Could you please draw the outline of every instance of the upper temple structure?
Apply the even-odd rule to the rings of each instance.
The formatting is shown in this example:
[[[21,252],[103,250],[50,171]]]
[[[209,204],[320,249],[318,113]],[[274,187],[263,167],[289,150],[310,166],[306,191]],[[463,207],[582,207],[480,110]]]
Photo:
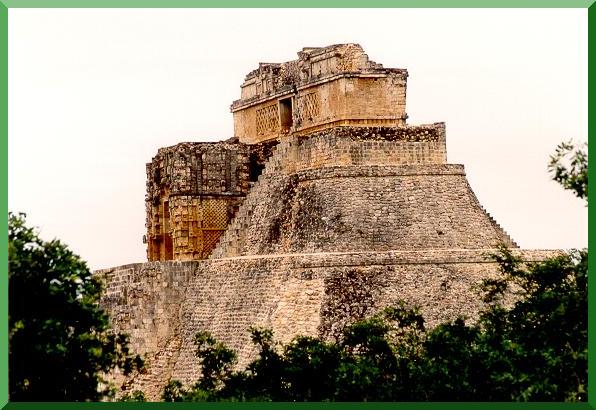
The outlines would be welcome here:
[[[261,63],[257,69],[249,73],[241,87],[241,98],[231,105],[234,118],[234,133],[241,143],[251,144],[281,138],[288,135],[302,135],[323,129],[339,126],[397,127],[405,125],[406,115],[405,111],[407,70],[392,68],[388,69],[370,60],[358,44],[343,44],[319,48],[304,48],[298,55],[299,59],[284,63]]]
[[[147,372],[129,377],[114,375],[123,391],[139,388],[156,400],[170,377],[190,385],[199,375],[193,336],[204,329],[238,352],[239,366],[245,365],[255,353],[247,329],[251,326],[271,328],[277,339],[286,342],[297,334],[336,338],[346,325],[400,301],[419,306],[429,326],[461,316],[476,318],[482,304],[472,288],[498,272],[498,266],[490,256],[502,243],[527,260],[541,260],[551,251],[521,250],[478,201],[467,180],[463,165],[447,162],[445,123],[410,125],[406,123],[407,71],[372,62],[358,44],[343,44],[324,47],[310,47],[298,52],[298,59],[283,63],[262,63],[245,77],[238,99],[231,104],[235,135],[221,142],[185,142],[161,149],[147,166],[146,235],[148,261],[95,272],[107,283],[102,305],[110,314],[115,330],[130,334],[132,347],[147,358]]]

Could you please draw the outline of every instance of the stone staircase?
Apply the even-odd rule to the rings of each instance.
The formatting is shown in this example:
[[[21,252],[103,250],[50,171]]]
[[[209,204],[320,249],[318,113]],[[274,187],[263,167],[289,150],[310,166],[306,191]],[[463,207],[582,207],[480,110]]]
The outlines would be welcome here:
[[[505,230],[492,216],[489,212],[487,212],[485,208],[481,205],[481,208],[485,213],[488,217],[491,223],[499,233],[500,231],[504,237],[507,241],[506,241],[505,245],[509,246],[516,248],[519,248],[519,246]],[[507,243],[508,240],[509,243]]]
[[[515,248],[519,248],[519,246],[505,230],[492,216],[484,207],[480,202],[474,193],[470,185],[468,180],[466,178],[466,183],[468,187],[470,193],[471,191],[473,199],[475,203],[484,213],[488,218],[491,224],[496,231],[501,234],[504,239],[503,241],[506,246]]]
[[[298,139],[297,137],[291,137],[281,142],[272,150],[272,154],[265,163],[264,169],[252,186],[249,192],[231,222],[230,222],[226,231],[209,257],[210,260],[230,257],[241,256],[243,247],[246,239],[246,233],[249,227],[252,215],[255,208],[259,201],[266,197],[266,193],[270,188],[270,183],[273,178],[286,174],[292,171],[293,157]]]
[[[243,202],[213,251],[209,257],[210,260],[241,256],[247,252],[251,239],[246,237],[252,224],[256,227],[259,223],[258,216],[253,215],[258,204],[271,198],[272,190],[278,189],[275,186],[282,179],[296,171],[300,163],[298,156],[299,137],[295,136],[290,136],[273,148],[271,156],[266,161],[262,172],[253,184]],[[487,217],[498,236],[507,246],[516,248],[520,247],[481,204],[466,180],[470,192],[476,205]]]

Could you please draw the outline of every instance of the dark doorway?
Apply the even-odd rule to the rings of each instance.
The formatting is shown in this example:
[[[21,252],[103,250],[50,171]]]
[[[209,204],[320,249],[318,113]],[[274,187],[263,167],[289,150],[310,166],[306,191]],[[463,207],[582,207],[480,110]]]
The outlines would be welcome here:
[[[292,97],[280,100],[279,101],[279,105],[280,123],[282,132],[289,132],[291,128],[293,123],[292,104]]]

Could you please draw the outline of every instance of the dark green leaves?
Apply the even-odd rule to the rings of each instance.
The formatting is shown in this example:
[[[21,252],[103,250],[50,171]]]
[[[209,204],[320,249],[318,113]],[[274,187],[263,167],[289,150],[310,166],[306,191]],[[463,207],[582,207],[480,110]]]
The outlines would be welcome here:
[[[111,333],[108,326],[108,318],[97,305],[101,291],[101,283],[92,276],[85,263],[58,240],[47,242],[41,240],[34,231],[25,225],[25,216],[9,214],[9,343],[10,401],[80,401],[101,399],[110,393],[109,388],[100,389],[104,384],[102,375],[118,366],[125,374],[142,367],[142,360],[128,351],[128,341],[125,336]]]
[[[560,143],[555,152],[550,158],[548,169],[551,174],[553,179],[561,184],[566,189],[572,190],[577,197],[587,200],[588,194],[588,162],[587,143],[574,145],[572,141]]]
[[[410,309],[401,303],[365,320],[357,322],[346,328],[339,341],[332,343],[311,337],[298,337],[286,345],[275,344],[272,332],[266,329],[252,329],[252,339],[258,350],[258,356],[244,371],[232,372],[235,356],[207,333],[198,333],[195,340],[204,378],[186,392],[178,382],[171,382],[164,393],[166,400],[201,401],[205,400],[328,401],[585,401],[587,388],[587,251],[575,251],[559,255],[538,263],[525,263],[504,247],[494,257],[501,269],[501,275],[484,283],[484,299],[487,303],[477,323],[467,323],[461,318],[440,325],[431,330],[425,330],[423,319],[417,309]]]

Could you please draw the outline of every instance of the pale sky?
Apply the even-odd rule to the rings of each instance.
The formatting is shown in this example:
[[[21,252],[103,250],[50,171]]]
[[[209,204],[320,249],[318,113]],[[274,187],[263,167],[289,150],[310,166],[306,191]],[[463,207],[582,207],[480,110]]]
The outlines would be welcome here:
[[[234,129],[229,104],[238,97],[244,76],[261,62],[291,61],[302,47],[354,42],[362,45],[372,61],[408,70],[407,107],[409,125],[446,121],[448,162],[464,164],[469,182],[481,203],[522,248],[553,249],[587,247],[587,210],[585,203],[550,180],[545,166],[560,140],[587,141],[587,9],[271,9],[9,9],[9,210],[27,212],[29,223],[39,227],[43,239],[60,238],[95,269],[147,260],[142,239],[145,229],[145,166],[161,147],[185,141],[214,141],[231,137]]]

